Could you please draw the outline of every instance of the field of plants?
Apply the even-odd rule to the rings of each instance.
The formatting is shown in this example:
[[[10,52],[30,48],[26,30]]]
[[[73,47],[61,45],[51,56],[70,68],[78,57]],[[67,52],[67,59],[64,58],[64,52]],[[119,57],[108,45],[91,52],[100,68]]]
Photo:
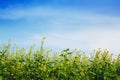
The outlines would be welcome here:
[[[59,52],[53,52],[50,50],[45,50],[43,47],[43,41],[40,48],[41,49],[35,50],[33,46],[28,50],[30,51],[26,51],[25,48],[18,48],[15,46],[13,47],[12,45],[8,44],[2,45],[0,47],[0,80],[120,80],[120,55],[117,56],[117,58],[114,58],[112,54],[107,50],[101,51],[103,50],[99,49],[90,54],[92,55],[90,56],[88,56],[84,53],[79,50],[75,49],[76,50],[71,50],[68,48]],[[12,48],[10,47],[12,46]]]

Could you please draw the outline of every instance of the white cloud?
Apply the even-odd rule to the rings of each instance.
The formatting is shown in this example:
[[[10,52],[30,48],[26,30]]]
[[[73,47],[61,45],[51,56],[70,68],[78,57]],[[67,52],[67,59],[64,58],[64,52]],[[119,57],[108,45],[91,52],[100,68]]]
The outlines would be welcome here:
[[[67,29],[70,30],[74,30],[84,28],[101,27],[105,27],[105,28],[107,27],[112,28],[114,27],[119,28],[120,24],[120,17],[118,16],[114,17],[116,16],[109,16],[101,14],[96,13],[91,11],[87,11],[83,10],[79,11],[80,10],[66,9],[61,8],[57,9],[48,7],[43,7],[37,6],[39,7],[27,8],[12,8],[14,9],[10,8],[9,10],[9,8],[5,10],[0,10],[0,19],[5,19],[14,20],[21,19],[21,18],[28,23],[32,24],[30,25],[36,25],[34,24],[38,23],[37,27],[40,27],[37,29],[40,29],[42,27],[46,27],[46,29],[49,28],[47,29],[53,28],[50,30],[55,31],[53,30],[57,31],[55,30],[64,31],[62,30],[67,31]],[[22,26],[26,26],[28,25],[29,27],[29,24],[25,25]],[[40,25],[39,23],[40,21]],[[47,24],[47,28],[46,26]],[[41,21],[42,20],[44,21]]]
[[[66,24],[66,22],[73,23],[87,22],[92,24],[93,22],[93,24],[102,23],[120,23],[120,17],[116,16],[118,17],[113,16],[109,16],[96,13],[95,12],[82,10],[83,11],[77,10],[60,8],[58,9],[47,7],[41,7],[37,6],[39,7],[27,8],[9,8],[4,10],[0,10],[0,18],[3,19],[15,19],[24,18],[26,19],[33,18],[33,19],[42,17],[47,19],[51,21],[52,23],[56,24],[61,22],[62,23]]]
[[[70,48],[72,49],[77,48],[84,51],[91,51],[92,53],[93,49],[97,49],[99,48],[103,49],[107,49],[114,53],[118,54],[120,51],[120,42],[119,44],[120,38],[120,31],[118,30],[114,30],[110,29],[112,30],[92,29],[90,30],[76,31],[70,32],[66,32],[68,33],[64,32],[59,33],[57,32],[51,33],[45,36],[47,37],[47,38],[45,42],[45,46],[51,49],[59,49]],[[42,36],[38,34],[34,35],[34,38],[32,39],[33,43],[38,44],[39,44],[42,38]]]
[[[119,30],[120,24],[120,17],[108,16],[103,15],[95,13],[84,11],[65,10],[65,9],[56,10],[51,8],[47,8],[37,7],[38,8],[26,9],[17,9],[0,12],[0,18],[5,19],[16,19],[23,18],[32,20],[33,19],[42,17],[46,19],[50,24],[51,25],[47,27],[53,27],[53,32],[48,32],[45,34],[47,38],[46,41],[46,43],[47,47],[52,48],[65,48],[67,47],[72,48],[76,48],[84,50],[91,50],[99,48],[106,49],[108,49],[116,53],[120,52],[120,42],[119,44],[120,38],[120,28]],[[32,38],[28,38],[29,40],[22,41],[20,44],[27,45],[35,43],[36,44],[40,44],[41,39],[42,38],[40,37],[44,35],[40,35],[41,33],[36,34],[35,35],[33,31],[33,36],[30,37]],[[65,27],[69,28],[72,27],[72,30],[63,30],[67,28]],[[85,29],[81,29],[82,26]],[[76,28],[78,29],[73,29]]]

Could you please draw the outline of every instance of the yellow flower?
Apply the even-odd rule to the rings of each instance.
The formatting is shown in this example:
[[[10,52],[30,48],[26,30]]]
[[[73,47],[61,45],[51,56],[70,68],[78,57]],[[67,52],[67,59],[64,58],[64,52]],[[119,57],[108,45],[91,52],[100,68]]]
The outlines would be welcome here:
[[[42,64],[41,66],[44,72],[45,70],[46,72],[46,65],[44,65]]]
[[[67,60],[66,64],[68,65],[69,63]]]
[[[13,76],[15,74],[10,74]]]
[[[5,64],[5,62],[3,61],[0,63]]]
[[[5,73],[7,70],[7,68],[4,68]]]
[[[9,61],[11,58],[7,57],[6,59]]]

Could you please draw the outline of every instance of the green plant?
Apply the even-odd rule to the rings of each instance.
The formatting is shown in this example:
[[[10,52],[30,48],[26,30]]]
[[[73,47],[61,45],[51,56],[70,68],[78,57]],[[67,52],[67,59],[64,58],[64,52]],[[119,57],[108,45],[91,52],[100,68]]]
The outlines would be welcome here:
[[[20,48],[20,49],[16,47],[12,50],[9,44],[2,45],[0,48],[0,80],[119,80],[120,78],[120,55],[118,55],[117,59],[113,58],[111,54],[110,54],[108,50],[105,50],[103,51],[99,49],[95,51],[93,56],[89,56],[76,49],[72,51],[68,48],[59,52],[53,52],[50,50],[45,50],[43,47],[43,41],[41,45],[40,49],[36,50],[33,49],[33,46],[31,47],[29,51],[25,51],[25,48]],[[52,57],[51,55],[52,53]]]

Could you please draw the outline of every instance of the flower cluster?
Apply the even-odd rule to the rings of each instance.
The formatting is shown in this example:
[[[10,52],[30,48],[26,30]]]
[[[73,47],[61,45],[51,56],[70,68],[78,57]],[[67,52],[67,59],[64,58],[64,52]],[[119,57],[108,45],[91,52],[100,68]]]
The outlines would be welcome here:
[[[0,49],[1,50],[0,55],[0,79],[3,80],[119,80],[120,78],[120,55],[117,56],[117,58],[115,58],[106,50],[103,51],[99,49],[93,52],[93,55],[89,56],[88,56],[84,53],[76,49],[72,51],[71,50],[67,48],[67,49],[60,52],[52,52],[51,50],[47,50],[43,49],[43,47],[38,50],[33,50],[33,47],[31,47],[29,51],[25,51],[24,47],[20,49],[16,48],[13,50],[11,50],[10,45],[6,45],[8,46],[1,46]]]

